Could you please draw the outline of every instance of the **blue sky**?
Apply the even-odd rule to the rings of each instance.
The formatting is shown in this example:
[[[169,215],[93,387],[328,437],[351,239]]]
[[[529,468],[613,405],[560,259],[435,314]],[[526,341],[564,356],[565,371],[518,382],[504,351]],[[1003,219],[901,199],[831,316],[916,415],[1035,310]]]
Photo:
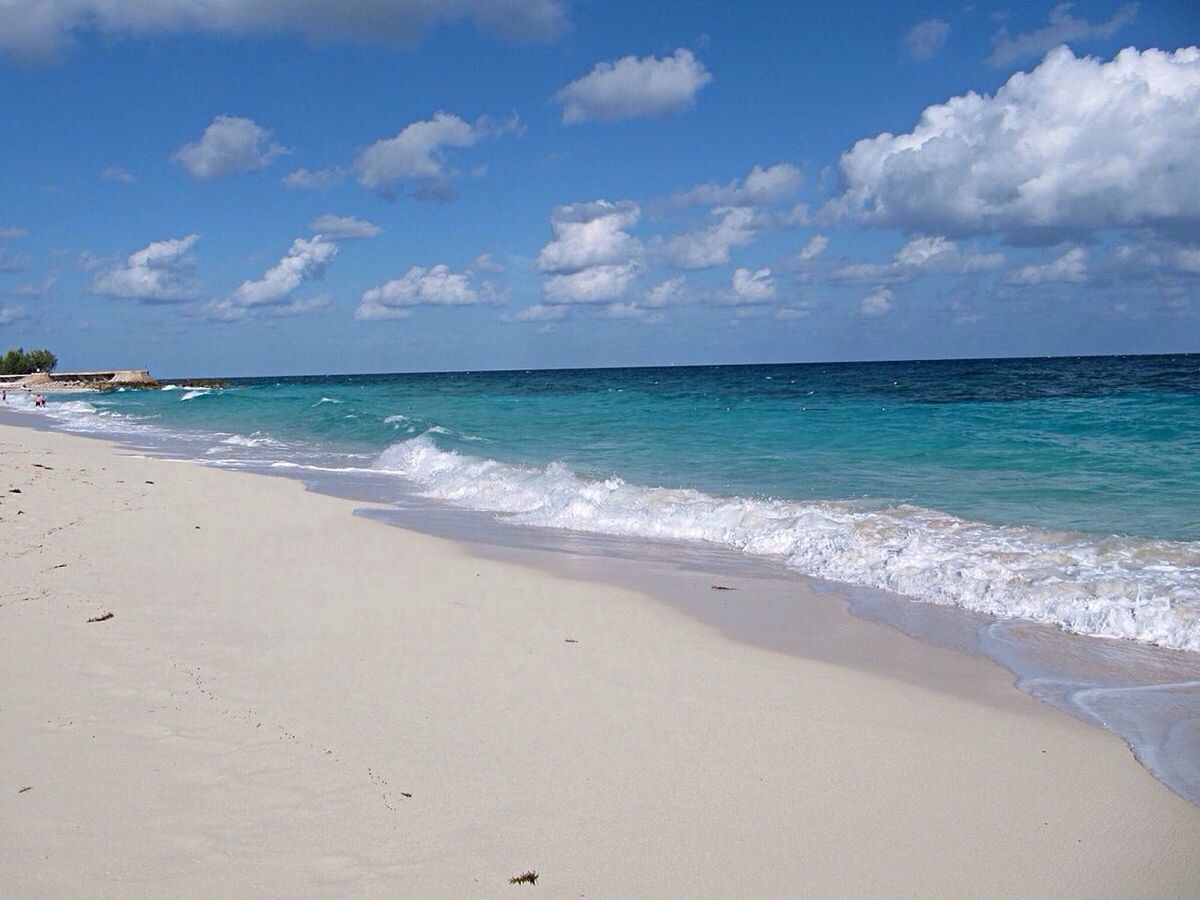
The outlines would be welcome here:
[[[436,7],[414,0],[321,3],[314,0],[11,1],[0,14],[0,344],[53,347],[66,367],[145,366],[165,376],[1179,351],[1200,351],[1200,51],[1200,10],[1191,2],[1032,5],[857,4],[573,2],[569,0],[454,0]]]

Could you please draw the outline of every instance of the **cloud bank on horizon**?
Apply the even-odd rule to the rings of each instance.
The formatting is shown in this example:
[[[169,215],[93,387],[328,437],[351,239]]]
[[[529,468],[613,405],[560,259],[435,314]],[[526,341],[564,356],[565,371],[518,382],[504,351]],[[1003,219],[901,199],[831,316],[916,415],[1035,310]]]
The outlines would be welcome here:
[[[819,90],[767,78],[769,45],[699,32],[626,53],[589,49],[588,34],[604,25],[609,49],[623,29],[588,7],[553,0],[349,1],[336,12],[315,0],[132,3],[121,0],[12,0],[0,7],[0,79],[52,82],[56,66],[71,80],[147,45],[175,41],[202,58],[229,41],[249,42],[257,61],[306,59],[310,68],[252,85],[224,78],[181,107],[142,107],[138,139],[107,130],[88,159],[90,181],[54,167],[54,154],[0,156],[5,171],[25,170],[22,200],[0,199],[0,294],[36,302],[0,306],[4,330],[86,318],[90,329],[109,303],[129,320],[175,315],[187,338],[296,324],[299,344],[314,349],[332,333],[352,346],[374,342],[363,329],[462,336],[487,359],[510,360],[514,340],[537,360],[539,340],[559,353],[591,352],[589,333],[625,336],[616,346],[650,362],[664,348],[732,346],[775,358],[799,342],[819,356],[819,341],[884,354],[900,338],[918,355],[968,339],[987,353],[1036,347],[1068,312],[1125,341],[1143,332],[1150,349],[1200,328],[1200,52],[1183,16],[1174,46],[1130,46],[1090,55],[1077,47],[1113,41],[1150,18],[1149,7],[1056,6],[999,24],[973,11],[916,21],[895,19],[877,37],[892,61],[877,64],[878,84],[909,77],[886,131],[872,105],[821,99]],[[92,196],[121,215],[110,232],[78,220],[48,221],[42,209]],[[924,83],[933,71],[958,89],[930,97]],[[282,106],[272,98],[287,80],[306,101]],[[405,78],[378,80],[400,58]],[[358,62],[371,71],[367,83],[346,66]],[[425,54],[458,66],[421,67]],[[474,65],[481,53],[499,69]]]

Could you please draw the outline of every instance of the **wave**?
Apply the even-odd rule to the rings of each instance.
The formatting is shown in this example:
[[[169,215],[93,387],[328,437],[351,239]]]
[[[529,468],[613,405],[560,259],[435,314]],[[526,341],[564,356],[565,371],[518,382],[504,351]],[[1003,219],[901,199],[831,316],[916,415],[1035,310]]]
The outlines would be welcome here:
[[[789,567],[806,575],[888,590],[926,602],[957,606],[1006,618],[1021,618],[1052,624],[1079,634],[1135,640],[1200,653],[1200,543],[1112,536],[1108,537],[982,523],[911,505],[876,508],[857,502],[805,502],[743,497],[719,497],[696,490],[638,486],[617,478],[585,479],[558,461],[540,469],[442,450],[424,435],[392,445],[379,456],[374,468],[404,477],[425,497],[505,515],[513,523],[630,537],[705,542],[783,559]]]
[[[191,389],[185,392],[180,398],[181,401],[187,401],[210,394],[212,389],[206,388],[199,388],[197,389]]]

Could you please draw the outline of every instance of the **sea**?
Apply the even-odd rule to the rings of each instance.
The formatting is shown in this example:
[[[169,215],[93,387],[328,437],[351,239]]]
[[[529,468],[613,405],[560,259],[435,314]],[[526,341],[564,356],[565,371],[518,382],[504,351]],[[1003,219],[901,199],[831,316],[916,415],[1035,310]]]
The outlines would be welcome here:
[[[761,560],[793,574],[893,598],[889,604],[859,603],[855,610],[904,626],[895,600],[960,610],[980,635],[972,647],[1009,666],[1024,689],[1122,735],[1149,770],[1186,798],[1200,803],[1200,354],[1184,355],[337,375],[230,379],[224,387],[198,388],[169,382],[160,390],[124,390],[88,395],[51,394],[43,411],[10,391],[10,404],[61,430],[94,435],[209,465],[285,474],[319,485],[323,475],[359,485],[353,493],[403,507],[418,502],[484,516],[500,525],[688,548],[710,547]]]

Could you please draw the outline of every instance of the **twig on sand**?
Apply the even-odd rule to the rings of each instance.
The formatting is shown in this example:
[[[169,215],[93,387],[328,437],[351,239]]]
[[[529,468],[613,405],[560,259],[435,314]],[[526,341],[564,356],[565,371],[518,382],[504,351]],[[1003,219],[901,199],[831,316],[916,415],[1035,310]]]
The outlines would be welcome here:
[[[107,612],[96,617],[88,618],[87,623],[96,623],[106,621],[115,617],[113,612]]]
[[[17,793],[21,794],[32,790],[32,786],[26,786],[19,789]]]
[[[527,871],[517,876],[515,876],[509,879],[509,884],[536,884],[539,875],[533,871]]]
[[[737,589],[728,586],[715,584],[710,586],[712,590],[721,591],[732,591]]]

